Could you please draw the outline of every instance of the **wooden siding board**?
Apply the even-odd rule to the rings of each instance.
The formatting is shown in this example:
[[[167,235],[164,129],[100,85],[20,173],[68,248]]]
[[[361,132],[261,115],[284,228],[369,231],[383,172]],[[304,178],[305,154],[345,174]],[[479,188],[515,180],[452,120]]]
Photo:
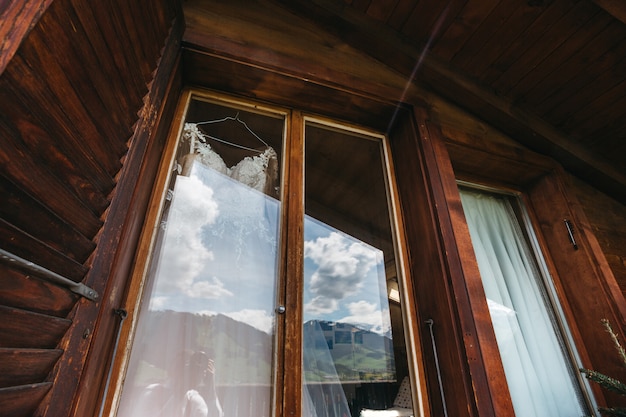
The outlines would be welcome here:
[[[468,38],[474,33],[484,20],[499,4],[501,0],[487,0],[478,2],[468,2],[462,10],[457,15],[453,22],[446,28],[444,33],[433,46],[432,50],[440,59],[447,60],[451,60],[463,47]]]
[[[0,92],[0,99],[4,104],[0,104],[0,110],[4,111],[0,118],[0,122],[6,135],[7,142],[14,143],[15,149],[23,149],[35,163],[39,164],[41,170],[47,170],[62,183],[88,208],[96,215],[104,210],[108,205],[107,195],[113,188],[114,180],[91,155],[84,146],[75,146],[74,139],[64,136],[57,136],[57,131],[48,127],[45,122],[37,119],[32,112],[36,107],[29,107],[27,103],[13,92],[6,89]]]
[[[64,254],[47,245],[8,223],[4,219],[0,219],[0,242],[3,242],[3,249],[20,257],[52,271],[76,282],[80,282],[88,270],[85,266],[68,257]],[[40,226],[45,227],[45,224]]]
[[[483,46],[487,44],[496,30],[504,25],[511,16],[522,6],[514,7],[506,0],[502,0],[486,17],[476,29],[471,33],[466,33],[467,39],[463,44],[462,48],[451,58],[450,62],[456,67],[462,69],[475,76],[480,75],[475,72],[472,67],[472,61],[477,55],[481,58],[480,52]]]
[[[22,73],[16,73],[12,80],[15,85],[21,87],[27,92],[34,90],[45,91],[50,98],[47,102],[56,103],[64,123],[68,124],[67,129],[76,139],[76,143],[83,145],[86,141],[82,138],[87,137],[90,144],[91,150],[97,160],[107,171],[110,175],[114,175],[120,168],[119,158],[114,149],[111,149],[102,132],[98,129],[81,99],[56,59],[42,39],[37,36],[38,32],[34,31],[28,42],[24,43],[18,54],[23,61]]]
[[[81,48],[88,49],[88,55],[93,56],[105,79],[105,86],[109,86],[102,91],[112,121],[118,121],[121,127],[128,137],[133,133],[131,127],[136,119],[131,109],[130,97],[126,94],[115,94],[115,92],[126,87],[111,54],[109,47],[104,38],[89,3],[81,0],[70,0],[68,6],[63,9],[71,18],[66,21],[76,32],[77,37],[84,40]]]
[[[416,2],[412,0],[399,0],[396,4],[390,17],[388,18],[387,23],[389,26],[399,32],[401,31],[416,4]]]
[[[583,141],[597,129],[597,120],[603,120],[606,125],[607,117],[611,117],[619,111],[623,111],[625,107],[618,107],[619,103],[624,97],[624,87],[626,87],[626,80],[622,82],[604,93],[570,116],[568,120],[562,127],[565,131],[570,133],[573,138]],[[624,122],[618,118],[615,122],[618,125]]]
[[[110,84],[99,65],[91,48],[85,46],[86,41],[84,38],[77,42],[76,29],[61,25],[60,21],[65,22],[73,17],[63,9],[53,7],[40,22],[41,30],[36,32],[44,34],[40,41],[45,44],[53,56],[58,62],[60,68],[67,76],[69,82],[76,91],[76,95],[80,98],[87,112],[97,129],[102,134],[104,143],[111,149],[113,155],[120,155],[126,152],[126,142],[129,132],[120,126],[118,113],[110,110],[117,106],[109,92]],[[53,37],[45,34],[54,34]]]
[[[402,28],[401,32],[418,44],[427,45],[429,40],[439,36],[440,27],[437,27],[436,22],[446,16],[441,16],[448,11],[447,2],[437,2],[433,4],[430,2],[419,1],[415,6]]]
[[[63,352],[58,349],[24,349],[0,348],[0,388],[38,383],[44,381],[56,361]]]
[[[112,5],[107,2],[88,2],[91,9],[98,29],[106,45],[109,56],[120,76],[121,83],[118,87],[126,90],[126,94],[129,99],[129,109],[134,115],[138,109],[141,99],[145,93],[145,85],[135,69],[127,60],[127,54],[128,46],[124,28],[117,20],[111,12]]]
[[[626,74],[626,58],[621,59],[613,58],[614,53],[609,54],[614,60],[612,62],[608,59],[601,58],[598,67],[598,71],[592,70],[590,74],[582,73],[571,81],[572,88],[566,88],[557,95],[551,96],[551,107],[545,114],[545,118],[554,122],[557,127],[561,128],[572,121],[571,115],[576,112],[621,83],[621,78],[622,74]],[[626,52],[621,52],[621,57],[626,57]],[[626,41],[623,46],[626,48]]]
[[[41,401],[52,386],[52,383],[46,382],[32,384],[14,387],[0,388],[0,417],[32,417],[33,413]]]
[[[515,100],[520,100],[530,90],[543,80],[547,74],[551,74],[559,70],[563,62],[569,59],[574,55],[591,39],[603,31],[607,26],[611,24],[611,18],[603,14],[597,14],[575,30],[573,29],[570,37],[560,36],[559,41],[559,45],[547,55],[543,56],[541,61],[532,66],[523,69],[525,74],[518,79],[512,77],[508,79],[514,80],[514,84],[508,89],[503,90],[503,93],[507,94]],[[582,18],[588,19],[588,14]]]
[[[84,263],[95,247],[95,243],[88,238],[78,232],[66,222],[51,212],[37,200],[32,198],[17,186],[0,175],[0,192],[3,202],[0,206],[0,218],[22,230],[55,249],[64,253],[69,257],[80,263]]]
[[[387,23],[387,21],[392,14],[399,0],[372,0],[366,12],[367,15],[380,22]]]
[[[527,28],[523,29],[522,33],[507,45],[505,50],[501,54],[484,72],[481,76],[481,80],[486,83],[490,84],[502,76],[503,73],[507,70],[525,53],[530,49],[538,49],[549,48],[550,42],[546,42],[546,38],[550,36],[550,30],[560,22],[564,17],[580,0],[555,0],[549,4],[546,8]]]
[[[4,137],[3,152],[0,152],[0,163],[1,173],[12,182],[19,185],[26,192],[37,199],[59,217],[67,220],[77,231],[86,236],[94,236],[101,226],[101,222],[92,211],[67,188],[66,184],[61,182],[48,170],[37,161],[33,160],[27,149],[12,141],[12,132],[5,129],[0,118],[0,137]]]
[[[560,97],[560,90],[569,91],[579,88],[571,81],[579,74],[593,75],[600,66],[598,61],[604,60],[611,61],[611,53],[620,53],[619,58],[624,57],[623,52],[626,48],[626,31],[623,24],[613,23],[594,38],[589,40],[584,46],[579,46],[578,51],[568,59],[560,63],[559,67],[523,95],[524,99],[530,103],[538,114],[542,114],[550,108],[553,96]],[[621,52],[618,48],[622,45]]]
[[[494,68],[499,59],[505,54],[509,53],[519,44],[531,45],[535,48],[541,48],[543,44],[540,42],[532,43],[528,38],[530,37],[528,32],[532,33],[533,25],[547,12],[543,7],[531,6],[524,2],[508,17],[504,23],[492,31],[489,38],[476,54],[474,54],[467,62],[466,68],[483,83],[488,83],[490,74],[489,70]]]
[[[27,348],[50,349],[55,348],[71,324],[70,320],[3,306],[0,306],[0,347],[9,348]]]
[[[6,306],[62,318],[66,317],[80,297],[69,290],[52,283],[45,281],[16,269],[12,266],[4,263],[0,263],[0,305]]]
[[[569,42],[569,40],[580,28],[588,25],[588,22],[592,20],[598,12],[598,8],[589,2],[583,2],[577,1],[563,17],[552,23],[546,32],[542,34],[540,41],[541,48],[535,47],[538,44],[529,42],[526,49],[511,60],[511,64],[492,82],[493,87],[498,90],[504,92],[508,91],[514,87],[519,81],[548,57],[564,43]]]

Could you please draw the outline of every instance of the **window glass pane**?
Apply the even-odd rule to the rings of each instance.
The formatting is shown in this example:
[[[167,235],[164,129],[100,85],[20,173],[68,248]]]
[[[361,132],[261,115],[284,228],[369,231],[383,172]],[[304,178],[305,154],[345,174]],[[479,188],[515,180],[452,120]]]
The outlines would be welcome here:
[[[304,416],[375,416],[383,410],[396,407],[400,415],[412,415],[406,351],[398,293],[394,249],[381,140],[308,122],[305,128],[304,316],[303,331],[303,371],[304,375],[303,404]],[[398,395],[400,384],[406,376],[405,395]]]
[[[462,201],[478,263],[496,337],[515,411],[517,417],[532,416],[580,416],[585,415],[580,388],[574,376],[574,370],[556,322],[556,318],[534,256],[517,219],[510,199],[505,196],[468,190],[461,190]]]
[[[180,140],[172,176],[154,249],[119,409],[118,416],[269,416],[271,412],[271,395],[274,311],[277,273],[280,168],[284,123],[282,117],[226,107],[198,99],[191,100]]]

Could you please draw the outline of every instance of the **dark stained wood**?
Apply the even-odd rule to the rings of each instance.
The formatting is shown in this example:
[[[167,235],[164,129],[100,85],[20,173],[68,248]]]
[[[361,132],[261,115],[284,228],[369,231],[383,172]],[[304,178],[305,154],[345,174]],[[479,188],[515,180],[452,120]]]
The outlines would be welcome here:
[[[325,0],[317,0],[313,2],[290,2],[288,7],[298,13],[307,16],[321,27],[371,56],[384,62],[402,74],[426,84],[444,97],[475,114],[488,120],[494,126],[534,150],[555,157],[568,169],[586,178],[599,188],[615,196],[620,201],[626,201],[626,175],[621,168],[623,164],[606,160],[580,146],[574,146],[568,136],[557,130],[536,114],[524,102],[519,104],[506,96],[495,95],[492,90],[485,88],[473,78],[458,70],[448,62],[431,55],[421,56],[421,49],[406,44],[398,34],[382,29],[377,31],[375,38],[371,33],[367,17],[341,10],[334,4]],[[559,63],[573,55],[589,36],[602,31],[612,20],[601,12],[591,20],[594,26],[588,25],[577,31],[572,30],[576,39],[557,40],[559,48],[550,52],[540,50],[548,56],[541,62],[542,72],[531,71],[529,77],[517,78],[507,78],[510,87],[516,86],[519,90],[509,92],[517,98],[547,75],[558,69]],[[589,13],[599,10],[595,5],[584,2],[591,10],[578,17],[589,21]],[[500,7],[498,13],[507,17],[507,11]],[[525,66],[524,71],[534,67]],[[421,65],[414,71],[417,62]],[[485,6],[486,2],[480,2],[481,6]],[[489,32],[484,29],[486,38]],[[468,58],[474,55],[467,53]]]
[[[0,262],[0,305],[21,309],[43,314],[65,318],[69,312],[73,307],[79,296],[69,290],[47,282],[35,277],[26,275],[20,271],[15,269],[8,265]],[[37,303],[32,303],[34,299]]]
[[[2,3],[0,7],[0,39],[2,39],[0,46],[0,73],[1,75],[8,63],[12,58],[24,38],[34,26],[53,0],[37,0],[25,1],[9,0]]]
[[[4,388],[0,388],[0,417],[30,417],[53,384],[46,382],[42,383],[33,384]]]
[[[155,73],[150,92],[135,129],[132,145],[126,158],[108,214],[109,218],[108,228],[100,235],[99,243],[90,272],[85,279],[85,283],[103,294],[108,287],[107,297],[102,299],[102,304],[82,303],[77,308],[74,322],[62,342],[62,347],[73,355],[62,357],[53,378],[58,382],[38,411],[42,415],[92,415],[98,408],[106,373],[110,364],[115,332],[120,320],[112,311],[122,305],[128,277],[132,267],[150,196],[154,179],[172,118],[175,103],[182,87],[179,48],[182,35],[182,20],[177,19],[167,39],[159,65]],[[67,385],[61,381],[80,379],[77,384]],[[90,336],[85,340],[83,334],[85,329],[90,329]]]
[[[81,281],[88,269],[88,268],[41,242],[30,236],[4,220],[0,218],[0,239],[3,243],[3,249],[9,252],[35,264],[50,270],[64,277],[77,282]]]
[[[65,333],[71,323],[70,320],[60,318],[13,308],[0,306],[0,347],[9,348],[55,348]]]
[[[0,218],[13,225],[36,239],[58,251],[63,251],[65,255],[81,263],[85,261],[96,245],[93,242],[78,232],[66,222],[52,213],[38,201],[34,199],[14,184],[0,176],[0,193],[4,199],[3,203],[0,207]]]
[[[292,121],[290,125],[288,148],[290,152],[285,158],[287,177],[286,186],[283,192],[287,203],[284,209],[281,231],[281,254],[284,260],[280,275],[280,282],[285,290],[279,294],[278,300],[282,302],[286,309],[285,313],[278,316],[281,323],[280,327],[288,337],[281,337],[282,351],[282,363],[279,367],[277,384],[283,388],[277,399],[277,410],[279,415],[290,416],[302,416],[302,383],[303,379],[302,350],[303,297],[304,291],[303,280],[299,278],[304,276],[304,253],[303,249],[304,235],[304,201],[303,188],[300,184],[304,184],[304,122],[302,113],[293,111],[292,116]]]
[[[61,355],[63,351],[56,349],[18,349],[0,348],[0,388],[38,383],[45,380],[56,361]]]
[[[387,129],[395,111],[395,105],[375,98],[350,94],[323,84],[314,83],[300,78],[272,72],[253,66],[246,65],[236,61],[230,61],[197,51],[184,50],[184,58],[186,71],[184,77],[195,84],[222,91],[249,95],[263,100],[297,106],[314,113],[331,114],[338,118],[349,120],[355,123],[368,125],[382,131]],[[276,87],[271,89],[257,88],[268,84]],[[238,73],[237,77],[231,76]]]
[[[8,178],[11,182],[21,185],[25,192],[35,196],[54,196],[59,199],[50,198],[46,199],[47,206],[58,216],[65,219],[80,232],[86,236],[93,236],[101,226],[101,222],[94,213],[51,172],[35,160],[25,147],[13,139],[13,132],[6,128],[0,119],[0,133],[3,137],[4,152],[0,153],[0,166],[2,170],[2,175]]]
[[[468,232],[465,240],[452,230],[463,223],[459,196],[451,199],[457,191],[453,172],[441,143],[440,135],[435,127],[429,124],[423,111],[416,112],[419,132],[410,125],[411,117],[391,133],[394,166],[402,175],[397,177],[400,201],[405,222],[407,240],[418,312],[422,321],[421,342],[426,355],[425,363],[429,384],[429,395],[434,415],[443,414],[435,365],[434,353],[429,345],[430,335],[424,320],[433,319],[443,384],[449,415],[466,416],[513,415],[512,406],[506,392],[506,385],[492,329],[485,323],[488,313],[483,293],[481,303],[480,298],[482,289],[476,265],[462,263],[459,259],[470,259],[473,255]]]

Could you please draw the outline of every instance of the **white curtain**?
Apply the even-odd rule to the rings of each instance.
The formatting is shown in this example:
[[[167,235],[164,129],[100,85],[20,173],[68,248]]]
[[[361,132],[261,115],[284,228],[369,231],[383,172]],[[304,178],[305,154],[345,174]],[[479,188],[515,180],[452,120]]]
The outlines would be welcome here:
[[[564,353],[564,349],[556,332],[554,321],[535,262],[510,203],[506,197],[478,192],[462,190],[461,196],[500,352],[515,411],[517,417],[585,416],[572,373],[572,367]]]

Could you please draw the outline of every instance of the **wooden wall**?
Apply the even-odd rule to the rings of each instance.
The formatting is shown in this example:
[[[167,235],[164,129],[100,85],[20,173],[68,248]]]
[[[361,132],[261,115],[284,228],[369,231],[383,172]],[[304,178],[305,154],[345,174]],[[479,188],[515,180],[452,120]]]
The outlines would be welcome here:
[[[105,368],[107,356],[86,371],[86,357],[99,330],[102,336],[111,339],[113,328],[108,310],[115,299],[103,296],[107,289],[130,200],[140,168],[148,137],[154,133],[165,89],[159,77],[169,80],[182,31],[172,31],[176,11],[169,1],[119,1],[55,0],[57,1],[3,2],[1,23],[3,39],[0,64],[0,249],[74,281],[83,283],[99,293],[101,297],[94,302],[81,297],[65,288],[49,283],[5,258],[0,261],[0,416],[69,415],[72,407],[95,408],[94,401],[77,406],[74,400],[80,386],[84,386],[90,375],[101,375]],[[161,77],[156,69],[159,63],[169,67]],[[97,395],[100,386],[97,382],[91,389]]]
[[[596,237],[621,289],[622,293],[626,295],[626,207],[612,198],[572,176],[571,184]]]

